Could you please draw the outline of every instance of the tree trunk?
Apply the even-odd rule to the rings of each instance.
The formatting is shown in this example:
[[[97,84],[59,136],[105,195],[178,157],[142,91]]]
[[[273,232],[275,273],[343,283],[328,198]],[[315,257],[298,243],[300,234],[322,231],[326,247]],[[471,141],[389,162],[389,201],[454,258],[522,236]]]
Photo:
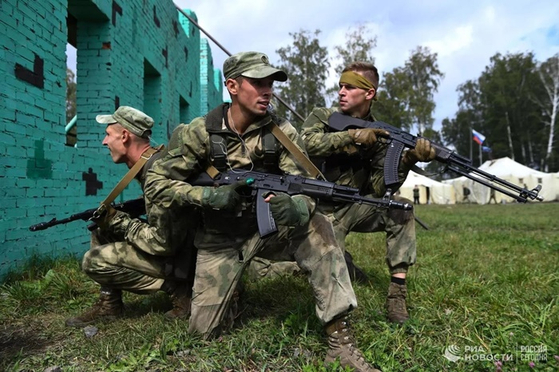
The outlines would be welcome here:
[[[552,108],[550,118],[550,131],[547,148],[546,155],[545,168],[545,172],[548,172],[549,168],[549,161],[553,149],[554,133],[555,124],[557,117],[557,113],[559,109],[559,76],[557,76],[555,80],[555,86],[552,94],[550,92],[550,97],[552,104]]]
[[[511,159],[514,160],[515,160],[514,154],[514,150],[512,140],[511,128],[508,111],[506,111],[507,130],[508,139],[510,152],[511,152]]]

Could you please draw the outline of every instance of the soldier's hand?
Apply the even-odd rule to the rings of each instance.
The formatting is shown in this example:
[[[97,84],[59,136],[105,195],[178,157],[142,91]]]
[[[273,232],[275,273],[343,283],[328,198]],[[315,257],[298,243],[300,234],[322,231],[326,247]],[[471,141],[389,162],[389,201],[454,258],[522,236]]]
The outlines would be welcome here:
[[[116,210],[110,205],[102,204],[94,213],[91,219],[96,224],[103,230],[108,230],[111,222],[116,215],[120,212]]]
[[[274,195],[273,194],[266,197],[266,201],[270,204],[270,210],[275,221],[278,225],[291,226],[303,226],[308,223],[310,216],[308,208],[304,200],[297,198],[293,198],[284,193],[278,193]]]
[[[247,184],[245,180],[229,185],[220,186],[216,188],[212,187],[205,187],[204,189],[201,203],[203,207],[220,210],[221,209],[234,209],[240,201],[241,196],[238,192],[239,189],[246,186]]]
[[[383,129],[375,128],[362,128],[360,129],[349,129],[348,132],[352,139],[355,144],[369,147],[373,145],[377,142],[379,136],[388,136],[389,132]]]
[[[415,148],[407,151],[404,155],[404,162],[409,165],[413,165],[418,162],[429,162],[436,158],[436,152],[430,141],[424,138],[419,138],[416,143]]]

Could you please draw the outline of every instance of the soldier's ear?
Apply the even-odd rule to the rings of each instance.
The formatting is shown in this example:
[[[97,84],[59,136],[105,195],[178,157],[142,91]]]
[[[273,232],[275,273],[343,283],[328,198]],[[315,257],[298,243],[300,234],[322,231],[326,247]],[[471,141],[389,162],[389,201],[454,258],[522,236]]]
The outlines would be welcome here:
[[[236,95],[238,92],[239,83],[234,79],[227,79],[225,83],[225,85],[227,89],[231,95]]]
[[[131,139],[131,134],[127,129],[123,129],[122,134],[122,142],[125,143],[129,142],[133,139]]]
[[[370,88],[366,93],[366,98],[367,100],[371,100],[375,97],[376,91],[376,89],[374,88]]]

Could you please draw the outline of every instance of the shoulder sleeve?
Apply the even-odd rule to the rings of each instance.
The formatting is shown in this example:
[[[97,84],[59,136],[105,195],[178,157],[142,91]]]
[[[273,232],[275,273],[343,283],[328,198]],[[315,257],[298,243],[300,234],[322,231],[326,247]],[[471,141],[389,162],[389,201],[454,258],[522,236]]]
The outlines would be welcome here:
[[[202,196],[203,188],[199,186],[193,186],[185,181],[192,175],[204,171],[207,163],[209,139],[203,118],[197,118],[191,124],[180,126],[173,133],[169,146],[161,158],[156,161],[147,173],[144,191],[147,202],[156,204],[162,208],[182,207],[192,205],[200,205]]]
[[[324,108],[315,108],[305,121],[302,128],[302,137],[310,157],[325,157],[337,153],[352,153],[356,151],[355,147],[352,140],[347,131],[331,132],[328,129],[328,119],[335,110]]]

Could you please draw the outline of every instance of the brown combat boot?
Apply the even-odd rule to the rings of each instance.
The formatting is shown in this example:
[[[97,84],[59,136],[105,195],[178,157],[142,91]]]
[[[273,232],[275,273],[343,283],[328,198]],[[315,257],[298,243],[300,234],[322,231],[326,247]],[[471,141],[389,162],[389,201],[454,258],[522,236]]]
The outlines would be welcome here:
[[[355,345],[355,341],[348,322],[347,316],[345,316],[328,323],[325,328],[328,335],[328,345],[329,347],[325,361],[325,364],[329,364],[335,362],[338,358],[341,367],[350,367],[357,372],[382,372],[368,364],[360,351]]]
[[[79,316],[66,319],[65,324],[71,327],[84,327],[98,320],[109,320],[114,319],[122,315],[124,308],[122,300],[122,291],[108,288],[101,288],[99,300],[88,310]]]
[[[386,307],[388,320],[392,322],[401,324],[409,319],[409,315],[407,311],[406,306],[407,289],[405,284],[403,285],[391,282],[389,286],[388,294],[385,306]]]
[[[171,300],[173,305],[173,308],[165,313],[165,317],[169,319],[186,318],[190,316],[191,310],[191,290],[186,283],[177,282],[173,281],[165,281],[161,289],[170,295]]]

